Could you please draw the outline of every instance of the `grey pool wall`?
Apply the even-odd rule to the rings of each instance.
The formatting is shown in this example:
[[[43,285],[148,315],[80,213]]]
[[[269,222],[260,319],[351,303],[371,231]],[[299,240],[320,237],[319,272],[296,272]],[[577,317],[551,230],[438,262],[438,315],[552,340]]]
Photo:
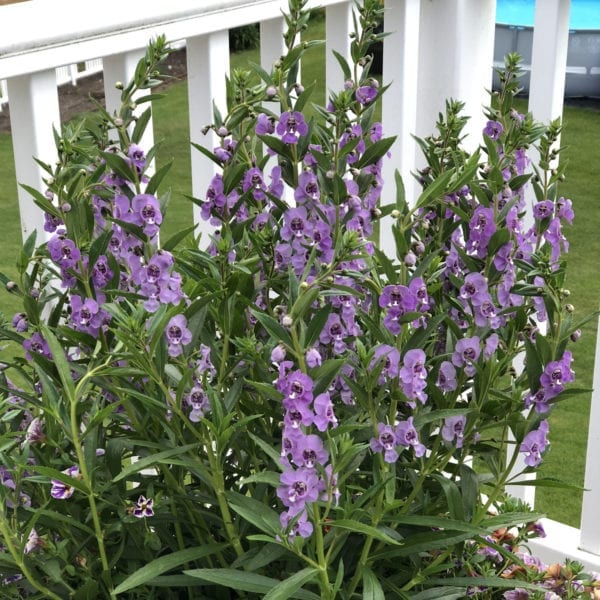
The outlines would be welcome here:
[[[600,30],[570,30],[569,37],[567,59],[567,69],[565,87],[565,97],[591,97],[600,98]],[[495,33],[494,68],[502,68],[504,64],[504,57],[511,52],[518,52],[522,58],[522,66],[524,73],[521,79],[524,94],[529,92],[529,86],[533,37],[533,27],[500,24],[496,24]],[[499,86],[499,78],[494,71],[493,85],[496,90]]]

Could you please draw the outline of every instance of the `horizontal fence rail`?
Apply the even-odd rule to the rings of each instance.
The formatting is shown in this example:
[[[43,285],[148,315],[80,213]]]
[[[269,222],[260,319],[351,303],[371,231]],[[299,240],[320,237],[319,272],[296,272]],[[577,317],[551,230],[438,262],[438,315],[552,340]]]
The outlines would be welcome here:
[[[63,68],[61,77],[68,82],[84,73],[63,65],[85,65],[103,71],[107,111],[116,110],[121,95],[113,83],[129,79],[149,40],[163,33],[169,40],[183,40],[187,49],[187,70],[190,140],[216,146],[214,131],[201,138],[203,126],[212,121],[213,102],[222,108],[226,103],[225,77],[229,62],[228,29],[260,21],[260,62],[267,70],[282,53],[283,12],[288,4],[283,0],[176,0],[145,4],[142,12],[137,4],[105,0],[101,11],[91,14],[80,0],[33,0],[0,8],[0,80],[7,80],[0,89],[1,98],[9,97],[17,180],[43,191],[42,172],[31,156],[51,163],[55,154],[52,127],[60,125],[56,68]],[[403,175],[409,200],[417,196],[411,172],[419,165],[413,135],[429,135],[446,98],[452,97],[465,102],[465,113],[471,116],[466,129],[467,143],[476,144],[484,123],[481,111],[492,83],[491,68],[494,60],[495,0],[386,0],[385,28],[390,34],[385,41],[382,78],[392,86],[383,97],[382,120],[386,135],[398,136],[382,176],[392,183],[395,168]],[[530,66],[530,109],[543,122],[562,114],[567,57],[569,0],[537,0]],[[549,537],[530,545],[547,562],[575,558],[591,569],[600,570],[600,531],[595,512],[600,501],[598,460],[588,460],[581,531],[549,520],[545,525]],[[326,22],[326,79],[329,90],[341,89],[344,80],[332,53],[333,49],[348,58],[353,2],[347,0],[320,0],[311,6],[324,6]],[[24,238],[36,229],[44,240],[43,217],[21,188],[17,191]],[[216,166],[197,152],[192,152],[192,195],[202,197]],[[383,222],[380,240],[381,249],[390,253],[393,247],[389,223]],[[513,487],[510,492],[532,502],[531,487]],[[600,394],[593,395],[592,417],[600,418]],[[596,388],[600,387],[600,350],[596,362]],[[142,145],[152,146],[152,127]],[[597,454],[599,446],[597,434],[590,448]],[[27,37],[23,37],[23,23],[27,23]],[[200,230],[205,227],[195,213]],[[388,184],[387,194],[395,193]]]

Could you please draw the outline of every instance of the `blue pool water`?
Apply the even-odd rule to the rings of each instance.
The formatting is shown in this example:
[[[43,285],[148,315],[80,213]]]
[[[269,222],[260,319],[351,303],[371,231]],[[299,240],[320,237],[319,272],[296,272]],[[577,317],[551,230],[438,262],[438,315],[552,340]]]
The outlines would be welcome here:
[[[497,0],[496,22],[504,24],[526,26],[534,26],[535,0]],[[570,23],[570,29],[575,30],[588,29],[600,29],[600,0],[571,0]]]

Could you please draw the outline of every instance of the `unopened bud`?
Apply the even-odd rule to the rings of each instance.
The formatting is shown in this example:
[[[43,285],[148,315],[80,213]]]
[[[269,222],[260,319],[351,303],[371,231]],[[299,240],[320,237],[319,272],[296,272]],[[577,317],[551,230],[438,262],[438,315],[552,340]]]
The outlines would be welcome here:
[[[71,206],[68,202],[66,202],[61,205],[61,210],[66,213],[71,211],[72,207]]]
[[[115,117],[114,123],[116,127],[122,127],[124,123],[123,120],[123,119],[117,117],[116,119]]]
[[[579,340],[582,334],[582,333],[581,329],[578,329],[571,333],[570,337],[571,341],[576,342]]]
[[[566,312],[571,313],[573,313],[575,309],[573,305],[571,304],[566,304],[565,307]]]
[[[284,327],[291,327],[293,323],[293,320],[291,316],[286,314],[287,315],[284,315],[281,322]]]
[[[12,281],[8,281],[6,284],[6,289],[10,292],[14,291],[18,289],[18,285],[16,282]]]
[[[274,98],[277,94],[277,89],[273,86],[268,86],[266,89],[266,96],[269,98]]]
[[[119,90],[122,90],[124,87],[123,83],[121,81],[117,81],[115,84],[115,88]]]

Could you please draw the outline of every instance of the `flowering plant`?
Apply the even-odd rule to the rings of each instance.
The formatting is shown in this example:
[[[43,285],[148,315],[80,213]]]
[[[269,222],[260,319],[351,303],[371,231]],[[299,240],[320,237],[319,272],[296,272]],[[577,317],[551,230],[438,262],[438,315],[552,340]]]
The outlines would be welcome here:
[[[347,83],[309,116],[310,89],[297,80],[299,61],[310,44],[293,42],[309,20],[302,0],[291,0],[285,54],[272,70],[234,71],[226,117],[215,111],[213,127],[221,141],[217,148],[196,147],[220,169],[197,204],[201,217],[215,227],[209,240],[191,240],[194,228],[163,241],[158,236],[167,206],[156,194],[166,169],[150,170],[155,150],[139,146],[151,109],[136,117],[134,110],[153,95],[138,96],[160,82],[159,64],[169,52],[162,38],[151,44],[131,83],[122,88],[122,109],[114,116],[100,109],[98,122],[65,127],[58,139],[59,162],[46,166],[48,193],[30,192],[46,214],[47,244],[26,241],[19,264],[20,280],[6,285],[23,300],[23,309],[1,333],[26,351],[4,369],[0,456],[0,565],[7,597],[82,598],[376,598],[491,597],[578,597],[595,584],[576,564],[548,570],[526,552],[527,540],[540,531],[530,507],[505,497],[504,487],[539,465],[548,444],[548,413],[574,378],[567,343],[579,335],[564,293],[563,225],[573,219],[572,203],[557,194],[563,171],[551,169],[560,124],[542,125],[512,108],[518,61],[509,56],[501,91],[493,95],[481,149],[470,156],[461,146],[461,103],[450,100],[433,136],[420,141],[428,166],[417,173],[423,190],[413,207],[406,202],[398,176],[396,203],[381,207],[382,165],[393,142],[374,118],[383,87],[369,75],[368,49],[381,8],[376,0],[358,6],[351,65],[338,55]],[[391,219],[397,254],[387,257],[373,241]],[[526,223],[525,189],[531,185],[536,195],[532,223]],[[540,165],[532,165],[525,151],[535,143],[540,150]]]

